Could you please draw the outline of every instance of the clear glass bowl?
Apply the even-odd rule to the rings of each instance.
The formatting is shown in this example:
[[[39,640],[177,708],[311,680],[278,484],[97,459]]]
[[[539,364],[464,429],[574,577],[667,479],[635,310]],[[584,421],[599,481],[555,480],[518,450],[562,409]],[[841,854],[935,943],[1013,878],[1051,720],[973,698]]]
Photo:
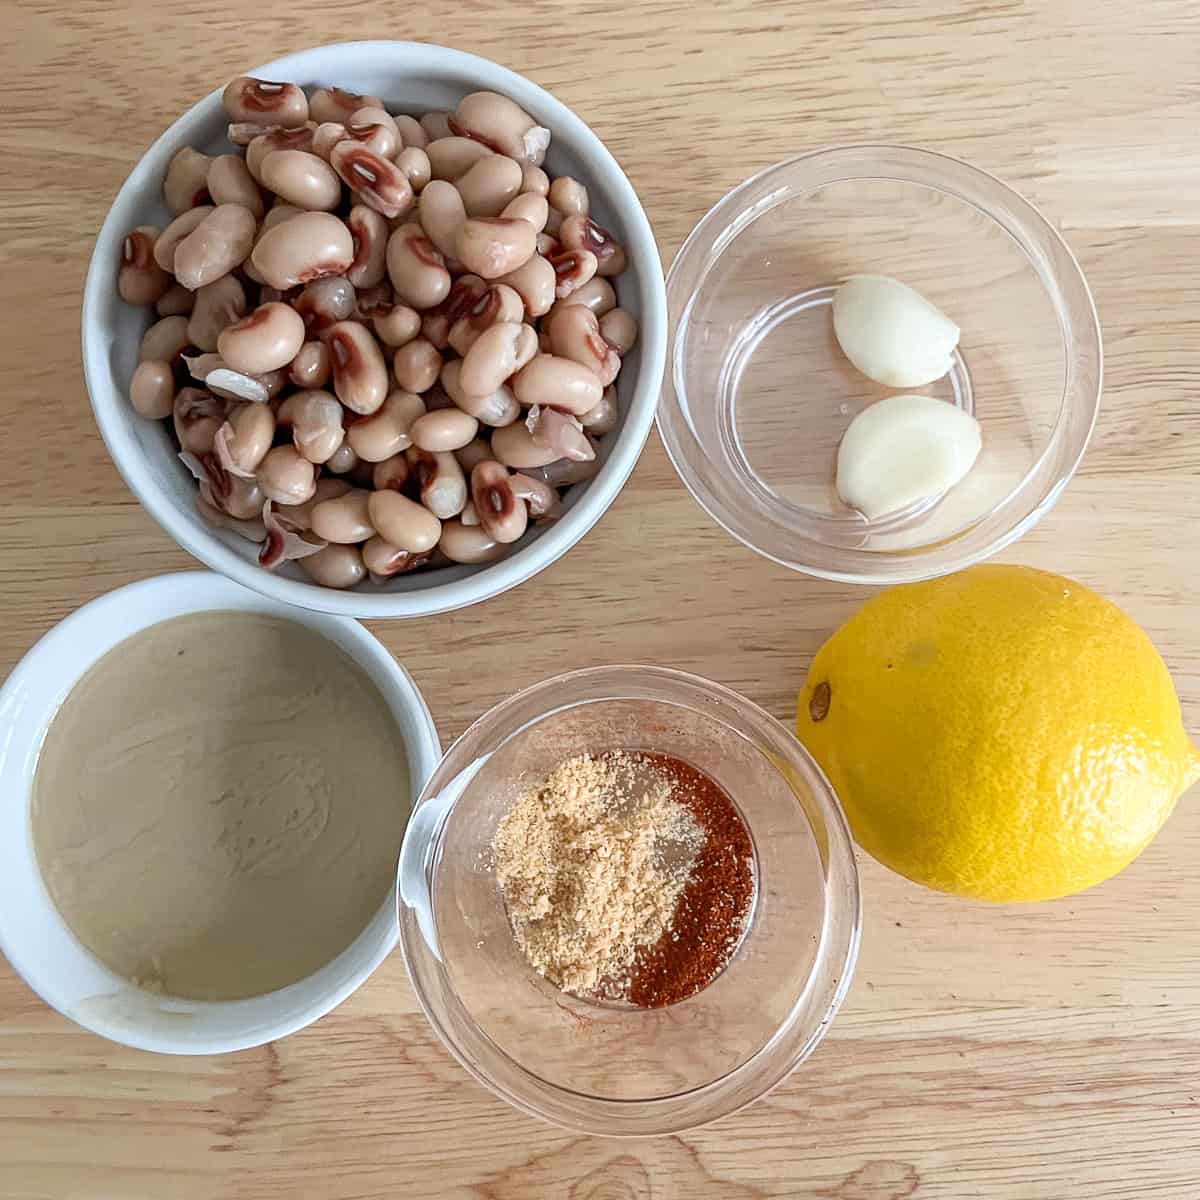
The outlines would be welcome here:
[[[1102,372],[1100,329],[1088,287],[1069,248],[1036,209],[1006,185],[981,170],[940,154],[902,147],[850,146],[811,153],[769,168],[725,196],[692,231],[667,276],[671,350],[657,424],[677,472],[702,507],[731,534],[766,557],[809,574],[850,582],[886,584],[932,577],[981,561],[1022,535],[1052,506],[1082,457],[1098,412]],[[873,522],[841,503],[834,486],[837,447],[850,421],[868,404],[895,392],[863,377],[839,351],[829,307],[836,285],[856,272],[895,276],[919,290],[955,321],[963,333],[950,375],[920,390],[972,411],[983,427],[983,451],[968,478],[948,492]]]
[[[824,776],[788,730],[746,699],[709,681],[670,670],[639,666],[613,666],[573,672],[532,687],[489,711],[450,748],[419,799],[401,853],[398,906],[404,958],[420,1003],[440,1037],[471,1074],[517,1108],[563,1126],[593,1134],[644,1135],[674,1133],[715,1119],[759,1098],[816,1048],[848,988],[857,952],[860,922],[858,879],[851,842],[838,801]],[[749,928],[734,959],[708,988],[677,1005],[653,1010],[584,1001],[560,991],[531,969],[512,939],[502,895],[491,866],[490,845],[498,823],[519,791],[570,755],[620,748],[664,752],[693,763],[722,785],[741,811],[755,844],[759,888]]]

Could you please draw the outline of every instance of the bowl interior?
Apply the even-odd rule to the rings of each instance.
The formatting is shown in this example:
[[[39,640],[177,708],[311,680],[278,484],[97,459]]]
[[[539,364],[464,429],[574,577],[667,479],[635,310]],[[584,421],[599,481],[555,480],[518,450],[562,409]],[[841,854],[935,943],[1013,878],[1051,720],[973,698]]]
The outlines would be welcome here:
[[[257,547],[233,533],[209,527],[195,514],[195,482],[179,461],[165,423],[140,420],[128,404],[127,395],[141,336],[152,320],[149,309],[124,304],[115,292],[122,237],[138,224],[164,225],[171,219],[161,197],[161,183],[171,156],[185,144],[214,155],[235,152],[225,136],[227,121],[217,92],[204,99],[167,130],[134,169],[120,191],[97,243],[84,304],[84,355],[89,389],[100,426],[113,458],[140,499],[183,545],[213,568],[296,603],[364,616],[405,615],[456,608],[518,583],[559,556],[597,520],[632,468],[652,422],[665,350],[665,309],[660,259],[637,198],[617,164],[580,119],[531,82],[488,61],[441,47],[395,42],[365,42],[319,47],[255,69],[252,74],[299,83],[307,88],[334,85],[380,96],[394,113],[453,108],[464,94],[488,87],[512,96],[553,133],[546,169],[578,178],[587,186],[593,215],[629,248],[629,267],[614,283],[620,304],[638,318],[642,336],[625,360],[616,386],[623,425],[599,442],[600,475],[565,491],[563,519],[533,527],[520,549],[496,565],[449,567],[403,575],[341,595],[311,583],[295,563],[283,563],[264,584],[255,560]],[[456,587],[486,572],[495,586]]]
[[[987,526],[993,531],[1024,519],[1071,472],[1090,430],[1098,394],[1099,347],[1090,300],[1066,248],[1022,200],[992,177],[931,154],[854,148],[782,163],[731,195],[697,228],[672,269],[668,283],[674,338],[669,386],[676,411],[663,413],[669,449],[704,505],[738,536],[777,560],[821,573],[887,571],[887,558],[909,560]],[[983,450],[969,477],[948,492],[871,522],[842,502],[834,489],[837,448],[851,420],[870,404],[902,390],[924,392],[972,412],[983,426]],[[951,373],[924,388],[899,389],[876,384],[854,368],[839,348],[833,329],[830,301],[839,283],[859,272],[893,276],[916,288],[960,326],[962,336]]]
[[[795,740],[757,709],[748,723],[738,717],[742,698],[704,692],[687,677],[640,667],[638,680],[610,668],[565,677],[575,695],[531,713],[521,697],[509,702],[513,724],[482,754],[489,723],[508,719],[490,714],[451,749],[416,810],[461,787],[427,853],[428,915],[401,904],[403,945],[418,994],[437,1029],[466,1066],[513,1102],[551,1120],[596,1132],[662,1132],[712,1119],[762,1094],[813,1047],[847,983],[857,928],[857,894],[849,843],[835,803],[818,771],[801,763]],[[534,971],[513,940],[490,846],[496,828],[516,797],[566,757],[615,749],[655,751],[677,756],[702,769],[726,790],[744,817],[755,847],[758,890],[749,927],[733,960],[708,987],[680,1003],[652,1011],[621,1003],[583,1000],[561,991]],[[402,874],[401,900],[413,901],[413,890]],[[409,836],[421,836],[416,817]]]
[[[329,1011],[361,984],[394,946],[397,936],[394,905],[389,897],[355,941],[330,962],[298,983],[262,996],[224,1002],[181,1000],[145,992],[109,970],[78,942],[58,912],[42,880],[33,845],[29,806],[37,755],[50,722],[66,695],[96,660],[136,632],[169,618],[202,611],[241,610],[279,616],[305,624],[337,645],[365,671],[387,703],[401,731],[408,754],[412,796],[416,797],[435,766],[440,748],[433,722],[415,685],[385,649],[358,622],[285,607],[206,571],[161,576],[117,590],[79,609],[48,633],[17,666],[0,693],[0,708],[8,733],[0,753],[0,783],[5,802],[0,808],[0,948],[33,989],[60,1012],[102,1036],[140,1048],[169,1053],[217,1053],[256,1045],[291,1033]]]

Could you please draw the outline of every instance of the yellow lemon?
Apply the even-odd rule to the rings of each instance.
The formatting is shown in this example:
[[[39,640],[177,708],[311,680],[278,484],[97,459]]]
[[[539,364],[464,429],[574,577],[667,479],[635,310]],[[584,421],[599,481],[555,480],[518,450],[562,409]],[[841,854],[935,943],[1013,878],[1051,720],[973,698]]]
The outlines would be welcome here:
[[[1182,729],[1179,704],[1165,665],[1145,633],[1116,607],[1078,582],[1018,566],[981,565],[941,579],[892,589],[872,599],[819,649],[799,698],[796,732],[837,789],[858,844],[885,865],[930,888],[993,901],[1029,901],[1063,896],[1094,885],[1121,870],[1152,840],[1182,792],[1200,776],[1200,758]]]

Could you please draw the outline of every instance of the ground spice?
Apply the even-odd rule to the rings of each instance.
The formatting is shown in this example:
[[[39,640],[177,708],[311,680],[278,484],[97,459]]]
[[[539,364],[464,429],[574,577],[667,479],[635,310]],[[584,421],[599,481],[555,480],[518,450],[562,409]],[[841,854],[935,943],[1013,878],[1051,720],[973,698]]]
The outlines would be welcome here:
[[[514,938],[534,968],[559,987],[577,993],[594,992],[602,981],[624,977],[640,948],[657,943],[667,928],[704,837],[688,809],[673,798],[671,778],[638,755],[617,752],[599,756],[583,755],[561,762],[542,783],[521,795],[499,825],[492,844],[497,878],[503,891]]]
[[[752,843],[747,828],[728,795],[709,776],[681,760],[661,754],[647,754],[643,757],[670,779],[672,796],[689,811],[705,837],[667,929],[656,942],[636,954],[625,993],[632,1004],[648,1008],[664,1007],[685,1000],[710,984],[729,962],[742,939],[754,900],[755,880]]]

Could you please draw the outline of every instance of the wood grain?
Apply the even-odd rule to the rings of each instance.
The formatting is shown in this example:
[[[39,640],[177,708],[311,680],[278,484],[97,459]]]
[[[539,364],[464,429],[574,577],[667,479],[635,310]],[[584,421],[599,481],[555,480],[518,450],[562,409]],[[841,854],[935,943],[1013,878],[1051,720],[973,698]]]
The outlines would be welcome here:
[[[929,145],[969,158],[1023,188],[1066,232],[1093,286],[1107,334],[1106,404],[1086,464],[1056,510],[1008,557],[1069,573],[1109,594],[1149,629],[1177,679],[1190,729],[1200,727],[1200,604],[1196,597],[1200,416],[1200,12],[1190,0],[795,1],[704,6],[681,0],[533,0],[524,6],[406,4],[80,0],[68,5],[8,0],[0,49],[0,332],[8,438],[0,497],[0,671],[77,604],[135,578],[192,565],[139,509],[109,463],[89,414],[77,353],[79,294],[92,240],[115,190],[144,147],[187,104],[230,75],[306,44],[373,36],[442,41],[501,60],[556,92],[605,138],[642,194],[667,264],[692,224],[727,188],[778,158],[820,144],[871,139]],[[379,1198],[745,1200],[1193,1200],[1200,1192],[1200,986],[1193,862],[1200,856],[1200,820],[1193,795],[1134,867],[1091,894],[1035,908],[989,908],[924,893],[863,860],[866,923],[860,971],[842,1015],[817,1055],[769,1098],[708,1130],[642,1143],[577,1138],[519,1116],[472,1082],[440,1047],[420,1016],[397,956],[334,1015],[287,1041],[227,1058],[171,1060],[109,1046],[50,1012],[0,964],[0,1195],[9,1200],[373,1200]],[[433,620],[372,626],[416,677],[447,740],[496,699],[572,664],[642,659],[698,671],[745,692],[785,720],[811,653],[865,593],[787,573],[732,542],[692,504],[653,437],[631,482],[595,531],[555,567],[489,604]]]

